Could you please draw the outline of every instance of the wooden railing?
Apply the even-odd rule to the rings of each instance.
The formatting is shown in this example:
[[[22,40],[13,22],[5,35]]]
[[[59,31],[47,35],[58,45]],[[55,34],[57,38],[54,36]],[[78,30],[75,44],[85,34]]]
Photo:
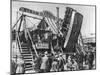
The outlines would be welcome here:
[[[31,41],[32,46],[35,52],[37,57],[39,57],[34,44],[32,40],[31,36],[27,28],[27,32],[29,37]]]
[[[22,51],[21,45],[20,41],[18,32],[17,31],[16,36],[19,48],[20,54]]]

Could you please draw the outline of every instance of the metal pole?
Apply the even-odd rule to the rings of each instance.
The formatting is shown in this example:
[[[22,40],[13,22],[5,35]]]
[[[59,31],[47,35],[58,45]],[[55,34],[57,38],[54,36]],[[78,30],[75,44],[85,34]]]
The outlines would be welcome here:
[[[82,50],[85,56],[85,53],[86,55],[84,48],[84,44],[81,32],[80,35],[82,41],[82,44],[83,48],[82,49],[84,50]]]
[[[58,30],[57,29],[59,35],[59,7],[56,7],[57,11],[57,28]],[[59,46],[58,41],[58,37],[57,40],[57,46],[56,44],[57,48]]]
[[[59,30],[59,7],[56,7],[57,10],[57,27],[58,27],[58,30]],[[59,31],[58,32],[59,32]]]

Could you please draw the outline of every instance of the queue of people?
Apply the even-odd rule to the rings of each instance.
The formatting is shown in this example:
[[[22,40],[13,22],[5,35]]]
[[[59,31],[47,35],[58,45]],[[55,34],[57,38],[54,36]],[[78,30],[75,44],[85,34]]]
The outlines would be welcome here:
[[[83,70],[92,69],[93,67],[93,63],[95,59],[94,58],[93,54],[91,52],[86,55],[87,56],[82,56],[82,54],[78,55],[80,54],[66,54],[58,52],[59,53],[55,52],[54,54],[50,53],[49,54],[46,50],[46,52],[43,53],[45,54],[41,54],[40,52],[39,57],[36,57],[33,63],[34,63],[34,74],[35,72],[38,73],[51,72],[55,72],[68,71]],[[19,57],[16,64],[13,62],[12,63],[13,72],[16,73],[25,73],[24,67],[22,66],[24,66],[24,62],[22,58],[20,57]]]

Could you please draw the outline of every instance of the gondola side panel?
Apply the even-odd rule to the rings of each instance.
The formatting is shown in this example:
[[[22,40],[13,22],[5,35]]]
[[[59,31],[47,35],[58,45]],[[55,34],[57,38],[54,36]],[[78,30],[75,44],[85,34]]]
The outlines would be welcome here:
[[[78,37],[81,29],[83,18],[83,16],[79,13],[76,12],[74,18],[73,26],[71,31],[70,35],[66,35],[69,36],[70,36],[67,44],[64,50],[64,52],[68,53],[69,51],[71,53],[76,52],[75,47],[76,42],[77,44]]]

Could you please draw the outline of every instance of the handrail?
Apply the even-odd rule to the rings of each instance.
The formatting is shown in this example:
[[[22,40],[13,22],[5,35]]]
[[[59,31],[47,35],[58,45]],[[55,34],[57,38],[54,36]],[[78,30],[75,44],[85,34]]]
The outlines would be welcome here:
[[[21,18],[23,16],[21,15],[17,21],[12,28],[13,30],[14,28],[17,24]]]
[[[32,45],[33,48],[35,52],[37,57],[39,57],[34,44],[32,41],[31,35],[30,34],[28,30],[27,31],[27,32],[31,41]]]
[[[20,54],[22,51],[21,45],[20,41],[19,36],[17,31],[17,39],[19,47]]]

